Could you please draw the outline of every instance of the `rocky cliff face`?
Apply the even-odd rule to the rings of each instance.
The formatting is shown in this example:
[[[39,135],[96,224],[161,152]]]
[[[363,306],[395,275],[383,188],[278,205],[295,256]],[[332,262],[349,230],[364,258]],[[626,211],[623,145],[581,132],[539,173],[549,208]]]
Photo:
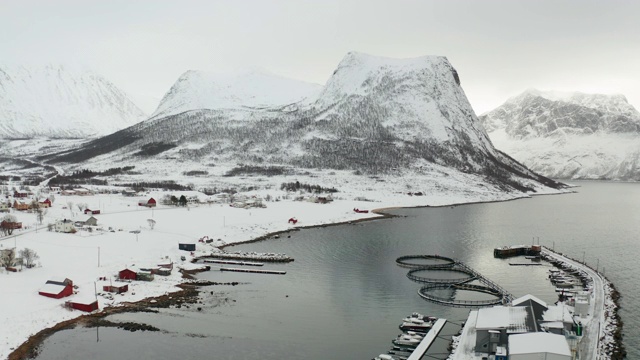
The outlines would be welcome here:
[[[96,74],[70,71],[61,66],[49,66],[41,68],[12,67],[0,66],[0,138],[30,138],[34,137],[75,138],[95,137],[109,134],[132,125],[144,119],[146,115],[130,101],[125,94],[105,79]]]
[[[640,113],[621,95],[584,94],[580,93],[557,93],[528,90],[522,94],[510,99],[504,104],[480,117],[494,145],[535,171],[554,178],[632,180],[640,180]]]
[[[400,169],[430,171],[430,164],[485,176],[489,180],[518,187],[518,178],[545,180],[512,159],[495,150],[465,96],[457,74],[446,58],[431,56],[412,59],[391,59],[350,52],[340,63],[323,89],[312,88],[307,92],[296,90],[301,87],[294,81],[277,81],[278,89],[270,91],[268,87],[257,86],[262,91],[248,97],[243,81],[230,80],[226,88],[233,89],[227,94],[218,87],[212,93],[210,85],[200,86],[200,76],[188,73],[173,86],[151,119],[112,135],[92,142],[75,152],[59,157],[58,161],[82,161],[96,156],[117,153],[129,156],[242,163],[247,164],[274,164],[305,168],[355,170],[367,173],[392,173]],[[268,94],[298,94],[294,97],[289,96],[275,97]],[[277,82],[266,80],[259,83],[272,85]]]

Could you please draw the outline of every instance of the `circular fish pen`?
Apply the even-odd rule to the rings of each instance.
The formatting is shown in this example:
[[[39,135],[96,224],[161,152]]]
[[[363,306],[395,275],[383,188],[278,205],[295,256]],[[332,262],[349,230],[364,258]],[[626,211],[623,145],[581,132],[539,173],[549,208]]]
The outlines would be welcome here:
[[[399,266],[411,268],[406,276],[413,281],[425,284],[418,292],[421,297],[429,301],[446,305],[460,307],[480,307],[510,303],[513,296],[497,284],[483,276],[479,273],[462,262],[446,257],[435,255],[407,255],[396,258],[396,262]],[[481,284],[469,284],[475,281]]]
[[[424,283],[447,284],[459,284],[469,282],[477,278],[475,274],[469,270],[450,267],[448,268],[416,268],[411,270],[407,273],[407,277],[415,282]],[[432,277],[437,274],[437,277]]]
[[[449,268],[454,266],[456,262],[451,258],[435,255],[406,255],[400,257],[396,259],[396,263],[400,266],[410,268],[419,268],[436,269]]]
[[[488,286],[468,284],[431,284],[422,287],[418,292],[419,296],[426,300],[433,302],[456,307],[481,307],[499,304],[505,304],[509,302],[509,295],[499,290]],[[475,293],[475,299],[459,299],[456,293],[460,291]],[[451,296],[439,296],[433,293],[442,290],[451,291]]]

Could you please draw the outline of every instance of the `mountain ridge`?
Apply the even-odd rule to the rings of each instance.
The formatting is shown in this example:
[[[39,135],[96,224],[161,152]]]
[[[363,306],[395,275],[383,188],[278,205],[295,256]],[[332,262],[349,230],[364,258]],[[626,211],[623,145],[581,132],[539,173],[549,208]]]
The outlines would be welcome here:
[[[0,70],[0,136],[6,138],[56,137],[63,138],[84,138],[105,135],[129,126],[144,119],[146,115],[120,90],[113,84],[101,76],[92,72],[69,70],[63,66],[50,65],[43,67],[28,68],[23,66],[11,67],[4,65]]]
[[[557,94],[530,89],[519,95],[509,99],[501,106],[479,117],[496,147],[512,156],[534,171],[553,178],[568,179],[640,180],[640,113],[620,94],[613,95],[574,93]]]
[[[558,185],[534,173],[493,147],[461,88],[458,74],[445,57],[431,56],[409,59],[389,59],[358,53],[348,53],[317,97],[289,104],[272,102],[271,106],[257,107],[253,100],[233,102],[234,107],[214,107],[205,110],[198,104],[190,107],[172,100],[187,98],[178,92],[192,93],[201,90],[184,88],[185,81],[178,81],[168,102],[178,105],[181,112],[165,116],[157,116],[111,135],[90,142],[78,149],[49,158],[56,162],[113,161],[113,159],[168,161],[197,161],[201,163],[254,164],[261,166],[290,166],[298,168],[348,170],[371,174],[391,174],[400,169],[412,169],[418,171],[434,171],[433,166],[450,167],[462,172],[478,174],[490,181],[524,192],[531,181]]]

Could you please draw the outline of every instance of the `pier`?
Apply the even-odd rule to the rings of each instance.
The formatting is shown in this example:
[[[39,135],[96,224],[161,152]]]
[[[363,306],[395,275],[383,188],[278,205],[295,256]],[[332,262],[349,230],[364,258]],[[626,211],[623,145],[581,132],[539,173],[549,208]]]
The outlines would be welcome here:
[[[202,257],[206,258],[217,259],[232,260],[249,261],[272,262],[290,262],[295,260],[285,254],[269,253],[239,252],[229,253],[227,252],[215,252],[208,255]]]
[[[422,358],[433,342],[437,337],[447,321],[446,319],[438,319],[420,343],[407,359],[408,360],[418,360]]]
[[[219,269],[221,270],[219,271],[241,272],[250,273],[271,274],[275,274],[282,275],[286,274],[286,271],[276,270],[267,270],[257,269],[235,268],[227,268],[223,267]]]
[[[208,263],[224,264],[233,265],[256,266],[261,266],[265,265],[263,263],[255,262],[244,261],[230,260],[214,259],[210,259],[208,260],[203,260],[203,262]]]

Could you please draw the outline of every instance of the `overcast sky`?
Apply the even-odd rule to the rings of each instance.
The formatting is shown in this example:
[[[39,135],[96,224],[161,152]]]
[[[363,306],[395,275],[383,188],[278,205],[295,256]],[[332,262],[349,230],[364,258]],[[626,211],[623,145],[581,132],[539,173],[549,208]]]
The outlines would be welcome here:
[[[621,93],[640,110],[640,1],[592,1],[586,0],[514,1],[447,0],[439,1],[350,1],[346,0],[290,1],[218,1],[102,0],[54,1],[0,0],[0,63],[37,65],[51,63],[87,67],[103,75],[122,89],[138,98],[161,98],[179,76],[190,68],[220,73],[237,67],[260,67],[284,76],[324,84],[347,51],[357,51],[380,56],[403,58],[431,55],[445,55],[460,74],[462,86],[478,115],[493,108],[528,88],[548,90]]]

